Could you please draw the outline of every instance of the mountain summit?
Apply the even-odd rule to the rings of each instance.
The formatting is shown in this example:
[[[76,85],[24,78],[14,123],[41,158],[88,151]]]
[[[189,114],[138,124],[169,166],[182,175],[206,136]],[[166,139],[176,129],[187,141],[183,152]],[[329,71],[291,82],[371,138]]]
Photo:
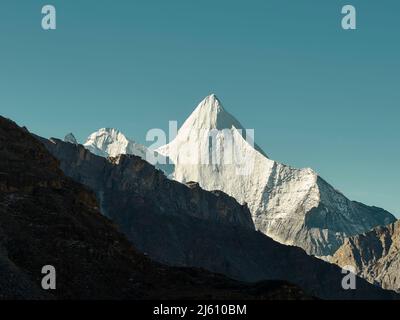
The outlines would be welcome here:
[[[146,148],[132,140],[128,139],[123,133],[116,129],[110,128],[103,128],[95,132],[90,135],[84,145],[88,150],[97,155],[105,157],[114,157],[120,154],[132,154],[140,157],[145,159],[146,152]]]
[[[231,129],[233,126],[237,129],[244,129],[240,122],[227,112],[226,112],[217,96],[215,94],[211,94],[204,99],[198,106],[194,111],[191,116],[187,119],[181,128],[181,130],[194,129],[216,129],[220,130],[225,129]]]
[[[332,255],[343,242],[346,237],[365,232],[376,226],[389,224],[395,221],[395,217],[385,210],[351,201],[331,186],[311,169],[296,169],[269,159],[261,149],[254,144],[251,138],[245,139],[242,125],[222,107],[221,103],[215,95],[210,95],[202,101],[181,127],[176,138],[169,144],[156,150],[172,160],[175,166],[174,178],[180,182],[197,181],[205,190],[220,190],[235,198],[242,204],[247,203],[252,214],[256,227],[265,234],[282,243],[301,247],[310,254],[321,256]]]
[[[146,160],[149,149],[145,146],[135,142],[134,140],[128,138],[119,130],[112,128],[102,128],[90,135],[87,139],[83,146],[92,153],[98,156],[107,158],[110,157],[116,157],[121,154],[134,155],[139,157],[144,160]],[[161,163],[151,163],[158,169],[164,172],[167,176],[171,175],[174,169],[173,165],[169,164],[167,159],[163,159],[162,155],[158,155],[158,159],[162,159]]]

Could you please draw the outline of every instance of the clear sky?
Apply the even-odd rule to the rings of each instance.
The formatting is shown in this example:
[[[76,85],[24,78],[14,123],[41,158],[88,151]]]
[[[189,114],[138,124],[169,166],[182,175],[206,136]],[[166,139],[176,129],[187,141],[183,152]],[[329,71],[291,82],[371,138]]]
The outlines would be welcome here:
[[[62,137],[71,130],[81,142],[92,132],[101,127],[116,127],[139,142],[144,142],[147,129],[168,127],[168,120],[178,120],[180,125],[203,97],[215,92],[228,110],[247,128],[254,128],[257,142],[271,158],[298,167],[311,167],[351,199],[382,207],[400,215],[400,150],[399,146],[400,58],[400,2],[396,0],[348,0],[344,1],[298,0],[157,0],[62,0],[0,0],[0,114],[28,127],[31,131],[46,137]],[[41,30],[41,7],[51,3],[57,8],[57,30],[48,32]],[[357,8],[357,31],[341,30],[341,7],[350,3]]]

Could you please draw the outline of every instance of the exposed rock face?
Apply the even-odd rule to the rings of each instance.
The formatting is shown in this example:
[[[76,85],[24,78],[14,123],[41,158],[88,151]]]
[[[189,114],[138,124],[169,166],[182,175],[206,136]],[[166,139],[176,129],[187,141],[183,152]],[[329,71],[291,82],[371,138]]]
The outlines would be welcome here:
[[[66,142],[74,144],[78,144],[78,143],[74,135],[72,134],[74,133],[70,133],[66,135],[64,139],[64,142]]]
[[[235,199],[219,191],[207,192],[201,189],[197,183],[190,183],[186,185],[167,179],[164,174],[140,158],[135,156],[119,155],[113,158],[96,157],[92,153],[85,150],[80,146],[75,147],[67,145],[56,139],[42,140],[46,145],[51,153],[61,160],[61,169],[69,176],[90,187],[98,193],[103,213],[114,220],[122,217],[121,209],[125,210],[147,200],[159,212],[174,216],[185,216],[242,227],[251,230],[255,229],[247,206],[238,204]]]
[[[395,221],[394,216],[382,209],[351,201],[321,178],[312,169],[296,169],[269,159],[259,147],[253,143],[253,139],[236,119],[227,112],[214,94],[203,100],[181,127],[176,138],[169,144],[158,149],[158,152],[170,158],[175,165],[174,178],[180,182],[197,181],[205,190],[221,190],[233,197],[241,203],[247,203],[252,214],[256,228],[265,234],[282,243],[301,247],[310,254],[318,256],[332,255],[343,242],[344,238],[367,231],[378,225],[385,225]]]
[[[58,162],[48,152],[45,147],[27,132],[8,120],[0,117],[0,299],[185,299],[190,298],[225,299],[296,299],[306,297],[299,288],[284,282],[265,282],[251,285],[230,280],[222,276],[196,269],[172,268],[157,264],[136,251],[125,237],[116,230],[111,222],[99,213],[96,199],[93,193],[80,184],[66,177],[59,168]],[[57,272],[57,289],[50,292],[41,289],[42,269],[43,265],[53,265]],[[78,147],[72,144],[64,143],[73,149]]]
[[[332,261],[341,266],[353,266],[358,274],[372,283],[377,284],[382,287],[400,292],[400,220],[395,223],[384,227],[379,227],[367,233],[359,235],[346,239],[344,243],[333,256]]]
[[[195,183],[182,184],[170,180],[148,163],[135,156],[122,156],[107,159],[94,155],[82,147],[64,143],[56,139],[49,140],[41,139],[51,153],[60,160],[62,170],[69,176],[93,189],[97,194],[103,212],[114,221],[138,249],[158,261],[178,266],[191,266],[200,267],[238,279],[249,281],[283,279],[303,287],[310,295],[330,299],[374,298],[391,297],[390,293],[385,292],[361,279],[358,280],[357,290],[346,291],[341,288],[342,274],[340,268],[309,256],[301,249],[280,244],[254,230],[247,207],[239,204],[232,198],[221,192],[208,192],[203,190]]]

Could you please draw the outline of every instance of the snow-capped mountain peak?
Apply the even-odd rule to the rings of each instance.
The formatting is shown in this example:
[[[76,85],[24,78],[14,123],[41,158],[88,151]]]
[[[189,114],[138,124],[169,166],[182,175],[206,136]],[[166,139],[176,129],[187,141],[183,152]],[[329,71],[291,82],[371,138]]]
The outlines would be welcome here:
[[[112,128],[102,128],[90,135],[84,145],[85,148],[94,154],[103,157],[116,157],[122,154],[137,156],[149,162],[158,169],[163,171],[167,176],[171,176],[174,169],[174,165],[169,163],[168,159],[165,159],[162,155],[158,155],[158,159],[161,159],[161,163],[156,163],[156,161],[151,161],[147,156],[148,152],[155,153],[154,151],[150,151],[146,146],[137,143],[133,140],[128,138],[119,130]]]
[[[127,138],[123,133],[116,129],[112,128],[103,128],[95,132],[90,135],[87,140],[84,144],[85,148],[97,155],[105,157],[115,157],[121,154],[132,154],[144,158],[146,154],[146,148],[132,140]]]
[[[237,129],[243,129],[243,127],[238,120],[228,113],[224,108],[222,104],[218,98],[215,94],[211,94],[204,99],[197,107],[185,122],[182,126],[180,130],[203,129],[216,129],[220,130],[225,129],[231,129],[233,126]]]
[[[201,102],[181,127],[175,140],[156,150],[161,154],[172,159],[175,165],[174,178],[180,182],[194,181],[207,190],[220,190],[235,198],[242,204],[247,203],[251,212],[257,229],[276,240],[286,244],[300,246],[309,253],[320,256],[331,255],[342,244],[345,237],[366,231],[378,225],[384,225],[395,221],[394,216],[382,209],[366,206],[348,199],[310,169],[296,169],[269,159],[259,147],[237,132],[244,128],[236,119],[225,110],[218,98],[214,95],[210,95]],[[208,130],[213,130],[212,136]]]
[[[91,142],[90,141],[94,142],[101,143],[102,146],[104,146],[116,143],[126,143],[129,141],[128,140],[124,134],[118,130],[113,128],[102,128],[97,131],[91,134],[88,138],[87,142]]]
[[[382,209],[367,206],[357,202],[351,201],[335,189],[311,169],[296,169],[269,159],[265,154],[254,142],[254,136],[244,128],[236,118],[230,115],[214,93],[201,101],[179,130],[177,136],[168,144],[154,151],[171,160],[174,165],[166,166],[154,164],[159,168],[178,181],[185,183],[191,181],[197,182],[204,190],[220,190],[235,198],[242,204],[247,203],[257,229],[279,242],[301,247],[311,254],[321,256],[332,255],[343,242],[344,238],[367,231],[378,225],[385,225],[394,221],[394,216]],[[114,157],[120,154],[134,154],[146,160],[147,148],[129,139],[118,130],[104,128],[90,135],[84,146],[93,153],[106,157]]]
[[[239,134],[245,141],[238,139],[239,143],[248,143],[255,149],[265,157],[268,157],[259,146],[256,145],[254,141],[253,130],[250,128],[246,128],[233,116],[224,108],[221,102],[215,94],[211,94],[202,100],[183,124],[179,130],[175,141],[199,141],[208,137],[217,131],[223,133],[224,137],[220,138],[225,140],[229,139],[234,140],[236,135]],[[161,154],[165,153],[162,146],[159,151]],[[191,147],[188,144],[187,147]]]

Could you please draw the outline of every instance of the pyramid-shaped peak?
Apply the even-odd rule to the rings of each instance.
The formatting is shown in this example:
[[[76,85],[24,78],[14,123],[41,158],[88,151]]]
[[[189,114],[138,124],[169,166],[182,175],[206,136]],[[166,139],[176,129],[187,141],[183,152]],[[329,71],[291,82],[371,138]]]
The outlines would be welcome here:
[[[210,104],[214,106],[220,106],[221,104],[220,100],[219,99],[216,94],[212,94],[208,96],[207,96],[203,101]]]
[[[198,109],[199,109],[203,110],[200,112],[220,112],[225,111],[223,107],[221,102],[215,94],[211,94],[203,99],[200,103],[198,107]]]
[[[215,94],[211,94],[203,99],[197,107],[185,122],[181,129],[216,129],[220,130],[225,129],[231,129],[233,126],[237,129],[243,129],[242,125],[230,114],[225,110],[219,98]]]

